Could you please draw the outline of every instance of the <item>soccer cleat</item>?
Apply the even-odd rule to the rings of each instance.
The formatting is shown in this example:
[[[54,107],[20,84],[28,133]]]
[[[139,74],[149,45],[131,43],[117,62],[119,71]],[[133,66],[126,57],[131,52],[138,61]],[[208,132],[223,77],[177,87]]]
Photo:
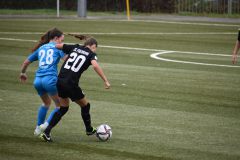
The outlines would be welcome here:
[[[40,136],[41,139],[46,142],[53,142],[50,135],[47,135],[47,134],[43,132]]]
[[[94,135],[96,132],[97,131],[96,128],[91,127],[89,130],[86,130],[86,134],[87,136]]]
[[[48,126],[49,125],[48,122],[46,122],[42,124],[41,123],[40,128],[41,132],[44,132]]]
[[[34,131],[34,136],[39,136],[42,132],[39,126],[36,126],[36,129]]]

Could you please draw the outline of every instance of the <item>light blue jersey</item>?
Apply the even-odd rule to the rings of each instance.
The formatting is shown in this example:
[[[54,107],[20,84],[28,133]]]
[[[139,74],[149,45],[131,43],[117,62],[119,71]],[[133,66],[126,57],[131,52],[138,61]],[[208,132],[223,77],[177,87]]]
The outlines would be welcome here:
[[[36,77],[40,77],[48,75],[57,76],[58,74],[57,64],[59,63],[60,58],[63,58],[64,56],[64,52],[60,50],[55,47],[56,43],[54,42],[50,42],[40,47],[35,51],[28,57],[28,60],[32,62],[38,60],[39,62],[39,66],[37,71],[36,72]]]
[[[40,47],[29,56],[28,59],[31,62],[39,60],[39,65],[38,69],[36,73],[35,79],[33,84],[38,93],[41,97],[46,94],[50,95],[51,96],[57,95],[57,87],[56,87],[58,71],[57,66],[61,58],[65,57],[64,56],[64,52],[60,50],[55,47],[56,43],[54,42],[50,42]],[[37,122],[37,126],[34,132],[37,135],[39,131],[39,126],[44,123],[47,113],[49,106],[47,106],[41,105],[39,108]],[[59,110],[58,106],[56,106],[56,107],[51,113],[47,121],[49,124],[54,114]]]
[[[38,60],[39,62],[39,66],[37,71],[36,72],[36,76],[34,82],[34,86],[40,96],[44,95],[46,93],[50,94],[48,95],[53,95],[57,94],[57,90],[56,86],[57,80],[58,71],[57,66],[60,60],[60,58],[64,57],[64,52],[60,50],[55,47],[56,43],[52,42],[49,43],[44,45],[40,47],[28,57],[28,60],[32,62]]]

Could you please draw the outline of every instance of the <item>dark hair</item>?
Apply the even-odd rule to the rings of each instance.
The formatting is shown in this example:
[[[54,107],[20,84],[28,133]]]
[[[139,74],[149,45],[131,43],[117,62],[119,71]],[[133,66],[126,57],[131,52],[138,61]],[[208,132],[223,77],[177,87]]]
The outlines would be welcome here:
[[[68,33],[67,35],[73,36],[74,37],[80,40],[85,40],[90,37],[85,35],[79,34],[74,34]]]
[[[47,43],[50,43],[48,42],[56,37],[61,37],[63,34],[63,32],[56,28],[54,28],[48,31],[43,35],[41,37],[40,41],[35,46],[32,50],[32,52],[33,52],[39,48],[41,46]]]
[[[95,44],[97,48],[98,45],[97,40],[92,37],[89,38],[88,37],[84,43],[84,46],[88,46],[87,45],[91,46]]]
[[[90,45],[91,46],[95,44],[97,48],[98,45],[97,40],[92,37],[84,35],[78,34],[74,34],[68,33],[68,35],[72,36],[80,40],[85,40],[84,45],[85,46]]]

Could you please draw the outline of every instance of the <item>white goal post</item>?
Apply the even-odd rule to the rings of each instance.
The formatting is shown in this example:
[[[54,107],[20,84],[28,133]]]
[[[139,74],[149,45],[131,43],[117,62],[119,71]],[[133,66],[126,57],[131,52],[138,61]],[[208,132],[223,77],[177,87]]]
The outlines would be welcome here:
[[[77,13],[78,17],[86,17],[87,15],[87,0],[78,0],[77,7]]]
[[[80,17],[86,17],[87,15],[87,0],[78,0],[77,5],[77,16]],[[127,19],[130,20],[130,7],[129,0],[126,0],[126,7]],[[58,0],[56,1],[57,17],[60,17],[60,0]]]
[[[60,17],[60,11],[59,13],[60,7],[60,0],[57,0],[57,17]]]

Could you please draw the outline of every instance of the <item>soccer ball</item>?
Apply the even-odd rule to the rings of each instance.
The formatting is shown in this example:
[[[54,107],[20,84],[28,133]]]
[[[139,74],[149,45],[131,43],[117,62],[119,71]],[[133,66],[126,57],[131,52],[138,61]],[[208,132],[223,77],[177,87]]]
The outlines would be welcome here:
[[[96,135],[98,139],[102,141],[106,141],[110,139],[112,136],[112,131],[110,126],[106,124],[102,124],[98,127],[97,128]]]

